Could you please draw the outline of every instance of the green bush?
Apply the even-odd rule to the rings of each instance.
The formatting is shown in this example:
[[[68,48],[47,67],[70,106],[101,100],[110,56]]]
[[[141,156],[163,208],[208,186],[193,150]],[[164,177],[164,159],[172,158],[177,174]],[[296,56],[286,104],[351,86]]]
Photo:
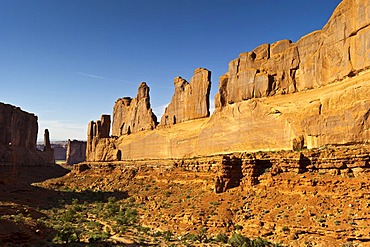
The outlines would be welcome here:
[[[228,236],[224,233],[219,233],[216,237],[215,239],[217,242],[226,243],[228,242]]]
[[[165,240],[166,241],[170,241],[173,235],[174,234],[170,231],[168,230],[164,232],[163,233],[162,235]]]
[[[251,240],[248,238],[240,234],[236,233],[235,233],[229,238],[228,243],[233,247],[262,247],[269,246],[272,244],[266,240],[260,239],[262,238],[257,238],[253,240]]]
[[[248,238],[240,234],[236,233],[235,233],[229,238],[228,243],[233,247],[250,247],[251,245],[251,240]]]

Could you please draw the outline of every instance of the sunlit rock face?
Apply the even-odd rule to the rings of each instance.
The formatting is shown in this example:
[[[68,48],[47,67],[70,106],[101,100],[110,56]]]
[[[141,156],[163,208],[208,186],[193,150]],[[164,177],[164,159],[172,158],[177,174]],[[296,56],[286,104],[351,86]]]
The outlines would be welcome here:
[[[303,37],[295,43],[288,40],[283,40],[270,44],[263,44],[252,51],[240,54],[238,58],[230,62],[228,72],[220,78],[219,91],[215,100],[216,108],[249,99],[284,94],[294,93],[324,86],[328,84],[356,74],[370,66],[370,13],[369,0],[348,0],[342,2],[336,9],[328,22],[322,30],[313,32]]]
[[[126,97],[118,99],[115,103],[113,111],[113,115],[112,136],[120,136],[125,134],[129,134],[144,130],[151,130],[155,128],[157,124],[157,118],[153,112],[150,105],[150,98],[149,93],[150,89],[145,82],[142,82],[139,87],[137,96],[134,98]]]
[[[199,68],[194,71],[194,74],[189,83],[184,79],[180,77],[176,77],[174,80],[175,91],[171,101],[165,110],[164,114],[161,119],[160,124],[162,126],[166,126],[187,121],[190,120],[208,117],[210,113],[209,110],[209,99],[211,83],[210,79],[211,75],[211,72],[203,68]]]
[[[211,73],[204,69],[197,69],[190,83],[179,77],[175,78],[175,93],[162,118],[159,127],[113,138],[95,138],[94,147],[96,151],[91,159],[95,161],[177,159],[241,152],[250,152],[264,150],[296,150],[320,148],[326,145],[333,145],[353,143],[367,143],[370,139],[370,13],[370,2],[363,0],[344,0],[336,9],[326,25],[321,30],[310,33],[294,43],[288,40],[283,40],[270,44],[261,45],[250,52],[243,53],[229,64],[228,72],[220,78],[219,91],[215,99],[216,108],[213,114],[208,118],[209,77]]]

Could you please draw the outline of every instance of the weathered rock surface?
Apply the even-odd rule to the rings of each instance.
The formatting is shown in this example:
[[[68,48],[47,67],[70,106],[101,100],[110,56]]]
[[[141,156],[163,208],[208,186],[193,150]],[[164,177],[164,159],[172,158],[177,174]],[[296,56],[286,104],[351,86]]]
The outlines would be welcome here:
[[[85,141],[84,141],[72,140],[74,141],[68,140],[68,144],[66,154],[66,164],[70,165],[75,164],[82,162],[86,160],[86,146],[87,142]]]
[[[251,52],[242,54],[239,58],[230,63],[228,73],[221,77],[219,93],[216,100],[217,108],[210,118],[202,118],[189,121],[197,106],[207,105],[207,100],[192,100],[195,91],[208,91],[209,71],[197,68],[190,84],[180,78],[175,79],[175,94],[161,121],[161,126],[172,125],[171,128],[160,128],[115,138],[101,138],[94,141],[95,154],[89,161],[99,161],[186,158],[246,151],[294,149],[296,150],[316,148],[330,144],[365,143],[370,139],[369,123],[370,101],[369,97],[370,89],[369,37],[369,10],[370,2],[362,0],[345,0],[338,7],[323,30],[314,32],[301,38],[296,44],[284,39],[270,45],[261,45]],[[206,113],[207,109],[202,107],[200,112]]]
[[[99,141],[95,161],[111,161],[119,152],[121,160],[182,158],[243,151],[248,151],[292,149],[294,140],[296,149],[301,149],[301,144],[303,139],[303,147],[316,148],[331,144],[361,143],[370,141],[369,121],[370,101],[368,96],[370,92],[370,70],[361,73],[357,76],[333,83],[321,88],[293,94],[259,98],[228,105],[216,110],[210,118],[199,119],[174,125],[170,128],[157,129],[119,137],[118,139],[110,138]]]
[[[178,123],[184,122],[190,120],[201,118],[208,117],[210,113],[209,110],[209,99],[211,83],[210,79],[211,75],[211,72],[203,68],[197,68],[194,72],[194,76],[191,78],[190,83],[184,79],[180,77],[176,77],[174,80],[175,91],[171,101],[165,110],[164,114],[161,119],[160,124],[161,126],[172,125]]]
[[[150,104],[149,88],[145,82],[142,82],[138,89],[138,93],[136,98],[125,97],[117,100],[114,106],[113,115],[112,136],[120,136],[124,134],[129,134],[144,130],[151,130],[155,128],[157,124],[157,118],[152,111]]]
[[[120,160],[115,146],[115,138],[109,138],[111,120],[110,119],[110,115],[102,115],[100,120],[90,122],[88,126],[88,132],[86,148],[86,161],[101,160],[107,160],[105,161],[114,160]]]
[[[49,134],[48,130],[45,130],[45,138],[44,142],[49,146],[42,152],[36,150],[36,144],[38,128],[37,117],[33,114],[23,111],[18,107],[2,103],[0,103],[0,164],[23,165],[38,165],[54,163],[54,151],[50,145]]]
[[[36,148],[37,131],[38,132],[37,118],[34,114],[30,114],[21,110],[20,108],[11,105],[0,103],[0,130],[1,128],[0,137],[0,145],[8,145],[17,146],[25,148]]]
[[[370,5],[368,0],[346,0],[339,5],[328,22],[322,30],[316,31],[305,36],[295,43],[288,40],[283,40],[270,44],[263,44],[252,51],[240,54],[239,58],[230,62],[228,72],[220,78],[219,91],[215,98],[215,108],[250,99],[297,92],[317,88],[356,74],[361,71],[370,67]]]

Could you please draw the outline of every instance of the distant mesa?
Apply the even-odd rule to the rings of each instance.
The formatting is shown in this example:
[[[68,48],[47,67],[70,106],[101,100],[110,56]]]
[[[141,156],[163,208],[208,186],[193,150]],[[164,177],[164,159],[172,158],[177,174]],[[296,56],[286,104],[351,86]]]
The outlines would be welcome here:
[[[82,162],[86,160],[86,146],[87,142],[85,141],[72,140],[68,140],[67,148],[66,153],[66,163],[67,165],[71,165],[76,164]]]

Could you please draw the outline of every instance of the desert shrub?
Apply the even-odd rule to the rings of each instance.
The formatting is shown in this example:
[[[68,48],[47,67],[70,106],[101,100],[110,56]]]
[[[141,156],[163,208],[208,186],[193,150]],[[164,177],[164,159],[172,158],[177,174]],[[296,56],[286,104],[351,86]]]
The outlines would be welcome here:
[[[219,233],[216,237],[215,239],[217,242],[226,243],[228,242],[228,236],[224,233]]]
[[[228,243],[233,247],[262,247],[269,246],[272,244],[266,240],[260,239],[262,238],[257,238],[253,240],[251,240],[248,238],[240,234],[236,233],[235,233],[229,238]]]
[[[247,247],[251,246],[251,240],[248,238],[240,234],[236,233],[235,233],[229,238],[228,243],[233,247]]]
[[[260,238],[257,238],[252,241],[252,245],[250,246],[257,247],[263,247],[268,246],[271,244],[268,241]]]
[[[91,232],[89,232],[88,235],[88,242],[90,243],[94,243],[103,241],[109,238],[110,236],[111,235],[107,232],[95,231]]]
[[[235,230],[242,230],[243,228],[243,226],[239,225],[235,225]]]
[[[56,227],[57,231],[55,238],[53,240],[54,243],[65,243],[67,244],[73,242],[79,241],[79,239],[80,231],[75,227],[71,224],[68,223],[61,226],[58,226]]]
[[[165,240],[166,241],[170,241],[173,235],[174,234],[170,231],[168,230],[164,232],[163,233],[162,235]]]

